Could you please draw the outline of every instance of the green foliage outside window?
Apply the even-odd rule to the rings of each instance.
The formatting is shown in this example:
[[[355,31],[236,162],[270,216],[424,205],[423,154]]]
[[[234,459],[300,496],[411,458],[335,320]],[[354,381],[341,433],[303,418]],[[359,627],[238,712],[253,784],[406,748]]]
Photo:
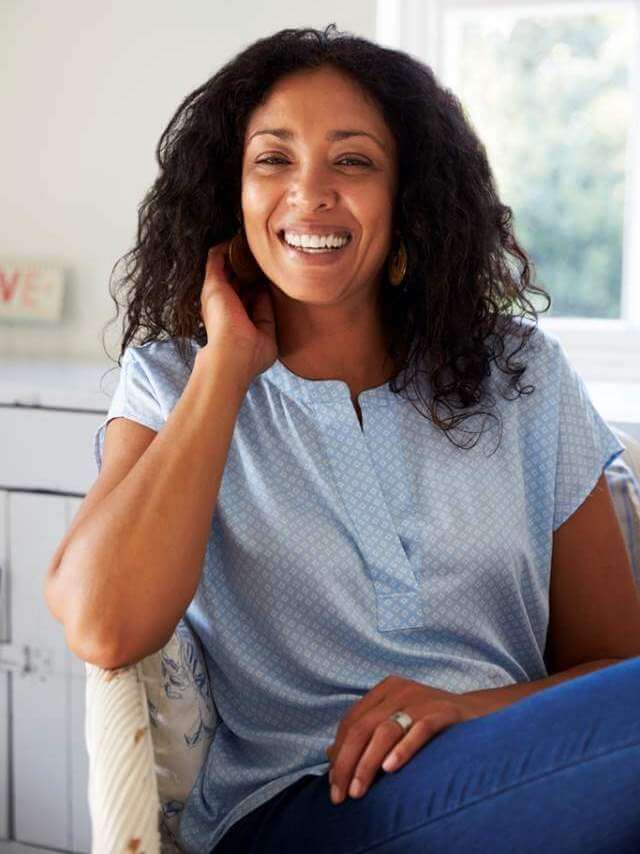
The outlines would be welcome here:
[[[631,113],[629,76],[633,31],[630,15],[623,8],[602,13],[515,17],[512,12],[487,12],[483,18],[469,16],[460,23],[455,90],[486,148],[502,200],[513,208],[516,234],[533,261],[537,279],[553,297],[552,307],[544,316],[620,317],[626,157]]]

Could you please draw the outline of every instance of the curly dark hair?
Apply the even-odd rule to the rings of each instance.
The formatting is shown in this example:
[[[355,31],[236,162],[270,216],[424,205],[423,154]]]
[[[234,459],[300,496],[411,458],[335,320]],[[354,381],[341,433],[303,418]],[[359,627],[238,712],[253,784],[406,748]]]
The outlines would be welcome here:
[[[463,419],[480,414],[496,418],[494,412],[468,411],[471,406],[493,399],[485,383],[494,360],[519,394],[530,394],[534,387],[517,385],[527,365],[510,362],[536,329],[537,311],[525,295],[527,291],[547,297],[547,311],[552,301],[545,290],[530,283],[533,265],[512,234],[512,209],[500,202],[485,150],[456,96],[437,81],[432,69],[402,51],[386,48],[330,25],[324,29],[286,28],[249,45],[182,101],[159,140],[156,155],[161,171],[139,208],[137,245],[114,265],[126,259],[127,271],[114,287],[127,290],[120,359],[139,329],[143,335],[136,343],[173,338],[186,365],[194,355],[187,339],[206,345],[206,333],[199,307],[208,249],[237,232],[245,129],[252,111],[266,99],[272,86],[285,74],[328,65],[350,76],[379,107],[397,143],[399,185],[392,216],[393,226],[403,237],[409,259],[403,287],[381,287],[378,302],[389,331],[389,353],[398,367],[389,387],[398,393],[411,381],[420,397],[416,373],[428,374],[430,387],[425,415],[448,435]],[[507,333],[512,333],[518,346],[500,363]],[[439,406],[464,412],[442,420],[436,412]],[[118,314],[118,298],[109,290]],[[401,371],[406,385],[396,385]],[[527,313],[533,321],[518,324]]]

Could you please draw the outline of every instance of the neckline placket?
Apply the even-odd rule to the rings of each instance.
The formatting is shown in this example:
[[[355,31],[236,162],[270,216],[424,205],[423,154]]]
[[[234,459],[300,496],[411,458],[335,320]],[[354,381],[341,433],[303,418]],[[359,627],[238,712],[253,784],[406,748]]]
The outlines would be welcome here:
[[[390,388],[389,380],[380,386],[364,390],[356,397],[362,412],[363,425],[361,429],[352,401],[350,389],[346,381],[308,379],[295,375],[278,359],[265,373],[265,378],[273,382],[286,394],[297,399],[313,413],[326,445],[334,479],[353,524],[354,533],[376,596],[378,630],[382,632],[421,627],[425,625],[423,596],[420,585],[394,524],[374,466],[367,434],[372,420],[367,418],[368,407],[398,407],[404,402]]]

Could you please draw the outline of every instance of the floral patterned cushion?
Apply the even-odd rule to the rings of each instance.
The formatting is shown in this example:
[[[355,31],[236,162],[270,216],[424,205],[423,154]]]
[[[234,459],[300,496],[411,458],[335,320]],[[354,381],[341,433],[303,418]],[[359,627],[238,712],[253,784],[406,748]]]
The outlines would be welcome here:
[[[209,678],[200,641],[188,623],[187,618],[183,616],[170,640],[162,649],[141,662],[149,712],[159,798],[161,807],[160,828],[163,852],[181,852],[176,838],[182,809],[205,758],[219,719],[212,696]]]

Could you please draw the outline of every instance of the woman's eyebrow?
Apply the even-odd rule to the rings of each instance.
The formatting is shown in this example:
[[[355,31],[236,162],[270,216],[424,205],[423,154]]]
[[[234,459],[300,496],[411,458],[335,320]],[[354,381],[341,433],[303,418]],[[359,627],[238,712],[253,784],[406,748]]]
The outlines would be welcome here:
[[[357,129],[335,129],[327,132],[326,137],[327,141],[338,141],[356,136],[366,136],[370,138],[387,154],[387,149],[383,142],[376,136],[368,131]],[[267,134],[275,136],[284,141],[290,141],[296,136],[290,129],[284,128],[267,128],[254,131],[248,138],[247,143],[257,136],[263,134]]]

